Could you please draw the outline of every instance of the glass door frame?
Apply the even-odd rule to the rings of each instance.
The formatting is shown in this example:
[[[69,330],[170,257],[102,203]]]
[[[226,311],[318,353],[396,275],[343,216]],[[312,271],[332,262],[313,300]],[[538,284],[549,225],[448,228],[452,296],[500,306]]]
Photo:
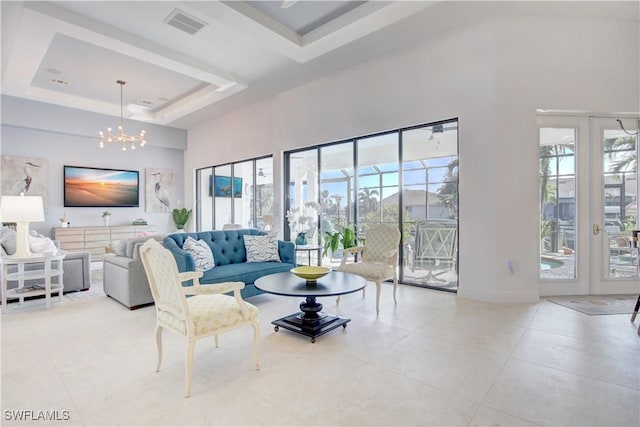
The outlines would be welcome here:
[[[540,296],[561,295],[586,295],[589,291],[590,261],[591,246],[589,236],[589,226],[591,219],[589,214],[590,206],[588,195],[591,191],[591,178],[589,170],[591,162],[590,154],[589,121],[587,117],[567,116],[557,116],[539,115],[537,119],[538,127],[538,146],[540,146],[539,136],[541,128],[568,128],[575,129],[575,140],[574,149],[575,163],[574,167],[575,195],[575,215],[574,236],[575,246],[574,270],[575,274],[573,278],[556,280],[550,279],[538,279]],[[536,240],[537,244],[540,245],[540,241]]]
[[[576,130],[575,151],[576,211],[575,240],[576,253],[575,262],[575,278],[558,280],[538,280],[540,296],[564,295],[616,294],[637,292],[637,280],[611,279],[605,277],[603,269],[603,253],[605,241],[605,233],[596,233],[593,227],[598,226],[602,230],[605,220],[602,190],[604,185],[602,152],[603,130],[618,127],[614,117],[598,117],[582,115],[573,115],[541,114],[537,116],[538,128],[572,128]],[[636,129],[634,124],[627,124],[628,128]]]
[[[629,294],[638,292],[638,278],[610,277],[605,266],[605,257],[606,255],[607,266],[610,261],[609,251],[605,251],[605,247],[610,248],[610,242],[605,228],[606,218],[603,190],[606,188],[605,184],[603,155],[604,131],[613,129],[622,131],[615,117],[590,117],[590,126],[591,146],[595,154],[596,150],[600,154],[592,156],[591,170],[598,172],[592,191],[591,216],[591,233],[593,244],[591,250],[591,261],[592,267],[590,285],[590,294],[598,295],[611,294]],[[626,129],[637,132],[638,118],[626,118],[620,117]],[[638,202],[638,167],[636,166],[636,206]],[[636,136],[636,165],[639,158],[638,136]],[[639,226],[638,215],[636,211],[636,230]],[[600,230],[597,234],[594,229],[597,225]]]

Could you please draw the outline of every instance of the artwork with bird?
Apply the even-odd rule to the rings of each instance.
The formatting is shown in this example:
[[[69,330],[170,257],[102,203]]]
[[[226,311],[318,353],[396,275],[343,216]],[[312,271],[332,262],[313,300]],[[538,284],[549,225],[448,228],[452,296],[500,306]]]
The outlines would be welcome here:
[[[48,193],[48,163],[45,159],[2,155],[1,164],[1,190],[3,195],[19,195],[23,193],[28,196],[42,196],[45,208],[46,210],[47,205],[46,201]]]
[[[146,177],[146,212],[157,213],[170,213],[175,204],[174,199],[175,191],[174,174],[173,170],[166,169],[148,168],[145,173]]]

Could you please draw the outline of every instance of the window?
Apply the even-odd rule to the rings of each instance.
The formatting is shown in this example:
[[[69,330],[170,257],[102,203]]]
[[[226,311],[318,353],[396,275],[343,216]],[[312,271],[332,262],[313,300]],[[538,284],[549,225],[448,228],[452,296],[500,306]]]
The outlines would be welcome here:
[[[196,221],[198,231],[216,229],[222,229],[225,224],[239,224],[243,227],[270,230],[273,224],[273,174],[273,161],[271,156],[220,165],[212,166],[196,170]]]

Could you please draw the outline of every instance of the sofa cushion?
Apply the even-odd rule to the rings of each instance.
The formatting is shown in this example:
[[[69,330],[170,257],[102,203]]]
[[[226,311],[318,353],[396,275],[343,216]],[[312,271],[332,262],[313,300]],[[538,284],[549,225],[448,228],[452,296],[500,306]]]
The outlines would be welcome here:
[[[206,271],[215,267],[215,261],[211,249],[202,239],[198,240],[188,237],[184,243],[183,249],[191,254],[194,259],[196,271]]]
[[[275,261],[281,262],[278,249],[278,240],[276,236],[269,235],[265,236],[250,236],[247,235],[243,236],[247,257],[247,262],[249,263]]]
[[[0,245],[2,246],[3,250],[7,255],[11,255],[15,254],[16,248],[16,231],[12,228],[4,226],[6,227],[2,227],[0,234]]]
[[[200,281],[201,284],[214,283],[218,283],[230,281],[240,281],[248,284],[252,284],[259,278],[269,274],[288,271],[294,267],[294,264],[285,263],[263,262],[257,262],[255,263],[242,263],[219,266],[204,273]]]
[[[143,243],[152,238],[156,240],[162,241],[165,235],[152,235],[150,236],[145,236],[130,238],[126,240],[126,247],[125,256],[131,258],[135,258],[134,254],[135,252],[135,248],[137,243]]]
[[[113,253],[117,255],[118,256],[126,256],[127,240],[125,239],[121,239],[123,240],[117,240],[112,242],[110,246]]]

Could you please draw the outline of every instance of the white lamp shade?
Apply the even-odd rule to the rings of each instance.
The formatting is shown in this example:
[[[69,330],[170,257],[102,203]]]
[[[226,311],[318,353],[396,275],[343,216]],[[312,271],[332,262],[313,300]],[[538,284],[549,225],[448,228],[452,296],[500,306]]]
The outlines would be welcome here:
[[[43,222],[45,219],[44,214],[42,197],[38,196],[2,196],[1,202],[2,214],[2,222]]]

